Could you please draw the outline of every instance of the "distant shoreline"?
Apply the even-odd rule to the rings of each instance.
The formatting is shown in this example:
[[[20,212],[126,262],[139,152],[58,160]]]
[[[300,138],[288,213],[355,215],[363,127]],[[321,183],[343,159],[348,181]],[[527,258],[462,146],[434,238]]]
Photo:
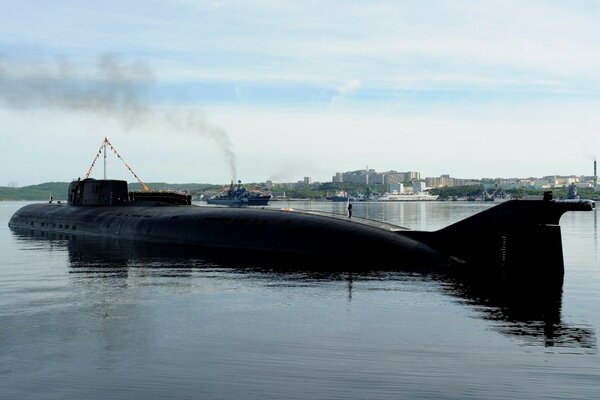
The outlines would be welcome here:
[[[386,191],[382,184],[378,187],[344,184],[325,183],[318,186],[305,186],[293,187],[289,184],[283,189],[279,188],[272,192],[274,198],[270,201],[329,201],[325,198],[332,192],[342,189],[350,193],[382,193]],[[49,201],[51,195],[54,201],[66,201],[70,182],[47,182],[41,184],[18,187],[0,187],[0,201]],[[146,183],[153,190],[164,190],[187,191],[197,201],[203,196],[210,196],[223,190],[223,185],[191,183],[175,184],[160,182]],[[480,197],[484,191],[483,186],[478,185],[470,186],[451,186],[431,189],[429,193],[440,196],[437,201],[450,201],[464,197]],[[549,189],[530,189],[524,188],[508,189],[504,192],[512,198],[524,198],[528,196],[542,196],[545,190],[551,190],[556,198],[566,198],[568,187]],[[579,188],[578,191],[581,198],[597,199],[600,195],[591,188]],[[127,183],[131,191],[141,190],[139,183]],[[250,187],[255,185],[261,190],[267,190],[259,184],[250,183]],[[286,198],[279,198],[283,192]]]

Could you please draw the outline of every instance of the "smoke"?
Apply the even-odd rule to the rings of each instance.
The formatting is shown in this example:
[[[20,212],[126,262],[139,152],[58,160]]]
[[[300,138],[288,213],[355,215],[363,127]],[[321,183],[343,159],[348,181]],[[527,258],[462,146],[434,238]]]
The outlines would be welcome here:
[[[233,145],[226,130],[222,128],[213,125],[206,121],[199,111],[190,110],[186,112],[175,114],[164,113],[161,118],[166,122],[168,126],[176,130],[183,131],[188,131],[200,134],[214,141],[220,148],[224,155],[230,169],[232,179],[237,180],[236,155],[233,149]]]
[[[66,60],[60,59],[49,65],[22,65],[0,57],[0,102],[11,108],[27,110],[34,109],[59,109],[90,114],[115,120],[128,130],[141,125],[161,121],[170,132],[186,132],[203,136],[213,140],[222,151],[230,168],[233,179],[236,179],[236,156],[227,131],[211,124],[198,111],[190,110],[179,113],[167,113],[152,108],[149,93],[155,81],[153,71],[146,65],[140,62],[127,62],[110,55],[102,55],[97,60],[94,70],[86,74],[80,71]]]
[[[305,165],[308,163],[297,160],[291,160],[291,162],[285,162],[279,165],[278,171],[271,174],[268,179],[274,182],[282,182],[289,181],[293,180],[292,176],[304,177],[306,173],[306,169]]]
[[[110,116],[130,127],[143,121],[147,110],[145,96],[154,79],[151,71],[140,63],[124,63],[109,55],[103,55],[97,60],[96,69],[90,74],[78,73],[74,67],[65,60],[57,60],[54,64],[46,66],[34,65],[18,65],[0,59],[0,99],[10,107],[22,109],[62,109],[85,112]]]

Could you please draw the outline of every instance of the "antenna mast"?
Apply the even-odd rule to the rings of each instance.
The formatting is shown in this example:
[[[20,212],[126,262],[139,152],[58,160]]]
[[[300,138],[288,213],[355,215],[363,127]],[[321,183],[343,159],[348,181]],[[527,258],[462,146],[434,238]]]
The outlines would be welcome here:
[[[141,186],[143,191],[147,191],[149,190],[148,186],[144,184],[141,180],[129,166],[120,155],[106,137],[105,137],[97,153],[95,158],[87,172],[84,178],[89,178],[93,168],[101,153],[103,152],[104,164],[104,179],[107,180],[107,170],[106,161],[107,151],[106,146],[108,145],[117,157],[122,161],[125,166],[133,175]]]
[[[104,167],[104,180],[108,179],[107,178],[107,158],[106,149],[106,145],[108,141],[106,137],[105,138],[103,143]]]

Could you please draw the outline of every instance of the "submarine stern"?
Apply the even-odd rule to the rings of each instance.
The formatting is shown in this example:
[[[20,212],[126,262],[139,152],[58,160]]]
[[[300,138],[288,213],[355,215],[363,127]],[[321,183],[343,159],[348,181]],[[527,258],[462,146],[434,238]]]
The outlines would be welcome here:
[[[593,200],[553,200],[550,194],[546,193],[544,200],[510,200],[434,232],[408,231],[407,235],[430,246],[458,265],[467,265],[471,269],[493,269],[500,272],[505,276],[517,279],[562,281],[564,273],[564,265],[561,228],[559,222],[562,215],[569,211],[593,211],[596,205]]]

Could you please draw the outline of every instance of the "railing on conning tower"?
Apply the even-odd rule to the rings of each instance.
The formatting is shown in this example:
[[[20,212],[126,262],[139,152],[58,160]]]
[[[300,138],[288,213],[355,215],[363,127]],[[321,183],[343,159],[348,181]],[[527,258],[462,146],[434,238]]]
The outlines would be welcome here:
[[[107,152],[106,148],[108,145],[115,155],[122,161],[125,166],[133,175],[141,186],[143,191],[149,191],[148,186],[144,184],[141,180],[129,166],[117,151],[110,141],[105,137],[92,163],[90,167],[84,177],[88,179],[94,167],[96,162],[100,156],[101,153],[103,153],[104,159],[104,179],[107,180],[107,173],[106,156]]]

